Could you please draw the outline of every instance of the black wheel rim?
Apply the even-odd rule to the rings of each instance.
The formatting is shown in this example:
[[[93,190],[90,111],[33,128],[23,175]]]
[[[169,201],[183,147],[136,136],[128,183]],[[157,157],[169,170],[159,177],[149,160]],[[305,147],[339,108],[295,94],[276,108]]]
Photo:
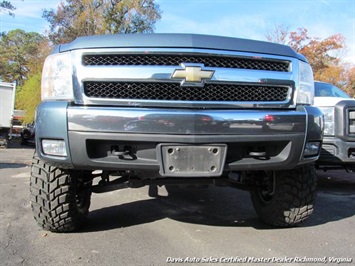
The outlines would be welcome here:
[[[258,194],[260,198],[263,202],[267,204],[270,203],[275,193],[275,186],[276,188],[275,182],[276,180],[274,171],[267,171],[269,172],[265,172],[263,183],[259,188],[258,190]]]

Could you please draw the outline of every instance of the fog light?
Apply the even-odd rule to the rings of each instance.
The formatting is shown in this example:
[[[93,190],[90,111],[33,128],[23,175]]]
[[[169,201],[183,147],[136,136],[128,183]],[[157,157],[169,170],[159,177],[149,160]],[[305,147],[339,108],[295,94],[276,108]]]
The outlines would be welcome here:
[[[43,152],[48,155],[59,156],[63,157],[67,156],[65,141],[63,140],[52,140],[44,139],[43,141],[42,139],[42,144]]]
[[[315,156],[319,154],[320,146],[321,148],[321,143],[319,142],[307,142],[304,151],[304,157]]]

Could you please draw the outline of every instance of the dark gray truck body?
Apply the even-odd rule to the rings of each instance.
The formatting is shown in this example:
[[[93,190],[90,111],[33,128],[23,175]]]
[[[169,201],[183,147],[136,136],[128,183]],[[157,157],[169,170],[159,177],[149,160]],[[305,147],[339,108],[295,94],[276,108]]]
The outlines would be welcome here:
[[[240,39],[193,35],[140,35],[98,36],[80,38],[72,43],[59,46],[55,52],[73,52],[73,88],[75,98],[73,102],[59,101],[44,101],[38,108],[36,127],[38,153],[41,159],[68,168],[91,169],[134,169],[159,171],[161,164],[157,145],[161,143],[180,143],[192,145],[211,143],[227,143],[228,150],[224,167],[227,171],[256,169],[287,169],[317,159],[303,157],[304,144],[309,140],[321,140],[321,128],[316,124],[320,114],[318,109],[310,106],[297,106],[294,101],[295,88],[298,84],[294,73],[297,69],[297,61],[306,59],[286,46]],[[171,76],[176,69],[181,69],[184,63],[198,66],[203,65],[203,69],[215,71],[213,78],[197,84],[180,87],[181,79],[172,79]],[[68,156],[64,158],[53,158],[42,153],[41,140],[45,138],[65,140]],[[120,157],[112,154],[112,146],[130,146],[134,154],[134,158],[130,155]],[[257,152],[265,149],[267,160],[251,156],[250,152]],[[206,66],[208,60],[224,61],[222,66]],[[171,62],[145,63],[144,60],[156,60],[151,55]],[[120,60],[114,57],[128,57],[126,63],[104,62],[111,60]],[[228,61],[239,60],[239,64],[247,64],[240,67],[228,66]],[[239,95],[233,96],[230,90],[239,90]],[[189,96],[185,100],[184,95],[186,91],[192,91]],[[109,90],[122,90],[121,94]],[[273,121],[267,121],[267,117],[274,117]],[[262,88],[267,92],[263,96]],[[92,60],[85,64],[85,60]]]
[[[81,181],[81,189],[98,176],[92,171],[101,170],[102,182],[95,186],[90,186],[86,191],[100,192],[127,187],[138,187],[146,185],[191,184],[214,184],[238,186],[254,190],[263,188],[256,198],[258,214],[267,222],[274,225],[288,226],[304,220],[312,211],[312,207],[297,207],[299,214],[290,214],[271,203],[272,196],[280,187],[280,196],[286,195],[282,187],[293,188],[293,182],[305,182],[305,185],[297,188],[306,188],[308,192],[300,192],[294,197],[307,197],[306,206],[313,206],[315,183],[311,164],[318,159],[322,139],[323,119],[319,109],[311,105],[312,88],[308,94],[304,94],[303,80],[307,79],[313,84],[312,73],[305,58],[286,46],[264,42],[224,37],[184,34],[138,34],[82,37],[69,44],[60,45],[53,52],[50,58],[65,54],[65,60],[47,60],[42,81],[42,103],[38,106],[36,120],[36,155],[33,169],[33,184],[38,181],[57,178],[50,173],[55,174],[54,168]],[[69,222],[63,227],[54,220],[48,225],[46,219],[36,218],[43,228],[55,231],[68,231],[77,228],[77,222]],[[70,92],[66,91],[57,99],[52,96],[59,87],[53,88],[45,84],[70,84]],[[51,80],[52,75],[60,78],[65,69],[69,69],[70,78],[56,83]],[[278,208],[279,216],[269,216],[276,210],[265,210],[261,205],[267,201],[270,208]],[[38,188],[33,185],[34,206],[41,205],[38,201]],[[35,216],[42,217],[42,209],[34,209]],[[110,176],[123,176],[112,183]],[[284,205],[294,209],[294,202]],[[285,219],[285,212],[294,218]],[[275,205],[282,201],[275,199]],[[79,212],[87,213],[88,208]],[[304,73],[305,66],[309,71]]]

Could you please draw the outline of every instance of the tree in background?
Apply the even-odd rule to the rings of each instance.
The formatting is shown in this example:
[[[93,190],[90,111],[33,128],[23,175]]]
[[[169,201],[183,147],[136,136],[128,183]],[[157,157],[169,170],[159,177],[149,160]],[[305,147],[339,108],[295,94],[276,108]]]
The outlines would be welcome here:
[[[22,123],[30,123],[34,121],[35,112],[38,105],[41,101],[41,78],[42,70],[45,59],[50,53],[52,49],[48,39],[44,38],[38,45],[38,51],[37,56],[32,58],[31,62],[29,64],[30,70],[23,85],[18,87],[16,95],[16,101],[15,105],[17,109],[26,110],[25,116]]]
[[[355,96],[354,78],[354,67],[344,63],[342,54],[345,47],[345,38],[340,34],[333,35],[323,40],[319,38],[311,37],[308,35],[308,31],[304,28],[300,28],[295,31],[290,32],[286,26],[280,25],[276,25],[274,29],[267,32],[266,37],[268,41],[285,44],[289,45],[296,51],[304,55],[312,66],[315,80],[327,82],[338,86],[352,96]]]
[[[17,109],[26,111],[25,115],[22,121],[24,124],[28,123],[32,123],[34,120],[36,108],[41,101],[41,94],[40,96],[41,88],[41,71],[33,74],[31,73],[23,86],[18,88],[16,92],[16,101],[15,105]]]
[[[266,32],[265,36],[268,41],[281,44],[287,44],[288,40],[289,31],[289,27],[282,24],[277,24],[272,28],[270,28],[266,30]]]
[[[11,11],[14,11],[16,8],[12,5],[10,1],[1,1],[0,4],[0,13],[7,13],[11,16],[14,16],[14,13]]]
[[[154,0],[67,0],[61,2],[56,11],[54,9],[48,10],[44,10],[43,16],[50,24],[50,31],[48,35],[50,40],[55,44],[64,43],[69,42],[80,36],[123,33],[146,33],[153,32],[156,21],[160,19],[161,13],[159,6]]]
[[[350,95],[355,98],[355,66],[349,66],[347,71],[347,75],[346,82],[347,85],[344,90]]]
[[[2,33],[0,37],[0,79],[7,82],[16,82],[17,85],[15,109],[21,109],[26,110],[26,115],[23,122],[29,123],[33,121],[35,110],[40,101],[40,81],[41,73],[44,61],[47,55],[50,53],[51,47],[48,39],[40,34],[33,32],[27,32],[18,29],[7,32],[9,33]]]
[[[312,38],[308,36],[306,29],[302,28],[290,33],[289,38],[290,36],[289,44],[293,49],[300,53],[304,55],[310,63],[313,69],[315,80],[321,80],[327,82],[333,83],[335,85],[341,85],[343,79],[342,75],[343,67],[341,64],[341,58],[338,53],[345,47],[345,41],[344,37],[340,34],[333,35],[321,41],[319,38]]]
[[[16,82],[18,86],[22,86],[30,71],[38,67],[38,61],[41,60],[43,52],[40,47],[41,43],[45,42],[46,38],[38,33],[32,32],[27,32],[17,29],[6,33],[2,33],[0,37],[0,79],[7,82]]]

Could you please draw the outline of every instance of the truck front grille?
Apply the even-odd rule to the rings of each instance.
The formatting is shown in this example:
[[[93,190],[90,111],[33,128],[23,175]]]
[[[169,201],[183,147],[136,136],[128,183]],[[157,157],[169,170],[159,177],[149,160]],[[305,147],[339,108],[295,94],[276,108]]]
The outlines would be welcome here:
[[[87,97],[98,98],[123,99],[140,100],[180,101],[225,101],[258,102],[283,102],[287,100],[291,92],[291,88],[286,86],[251,85],[229,84],[212,83],[206,84],[203,88],[197,87],[181,87],[179,83],[147,82],[97,82],[89,81],[84,83],[84,92]]]
[[[168,54],[89,54],[85,54],[82,58],[82,64],[85,66],[156,66],[178,66],[183,63],[193,63],[204,64],[205,67],[233,68],[240,69],[263,70],[269,71],[290,72],[290,62],[288,61],[267,59],[224,56],[212,56],[190,55]]]
[[[348,115],[349,119],[348,124],[349,122],[349,135],[351,136],[355,136],[355,110],[348,110]]]

